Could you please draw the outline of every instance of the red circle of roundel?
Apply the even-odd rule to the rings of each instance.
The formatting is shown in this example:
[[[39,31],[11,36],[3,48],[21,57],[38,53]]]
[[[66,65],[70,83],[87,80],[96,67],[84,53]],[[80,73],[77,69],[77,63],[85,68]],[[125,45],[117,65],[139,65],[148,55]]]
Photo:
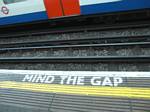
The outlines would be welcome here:
[[[1,9],[1,11],[2,13],[7,15],[8,13],[9,15],[9,9],[7,7],[3,6]]]

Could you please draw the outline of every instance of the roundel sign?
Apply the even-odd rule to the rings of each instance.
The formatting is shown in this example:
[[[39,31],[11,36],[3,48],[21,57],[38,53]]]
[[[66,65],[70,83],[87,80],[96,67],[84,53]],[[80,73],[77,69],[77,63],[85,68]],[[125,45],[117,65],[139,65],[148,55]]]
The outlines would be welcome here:
[[[1,12],[6,15],[9,14],[9,9],[7,7],[3,6],[2,8],[1,6]]]

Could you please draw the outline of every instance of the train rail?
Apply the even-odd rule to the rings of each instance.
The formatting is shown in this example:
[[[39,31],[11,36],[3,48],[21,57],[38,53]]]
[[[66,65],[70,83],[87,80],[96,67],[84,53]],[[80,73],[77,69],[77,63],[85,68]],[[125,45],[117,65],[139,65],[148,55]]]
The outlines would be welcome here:
[[[102,44],[103,47],[103,43],[108,43],[109,46],[109,43],[116,43],[117,46],[117,43],[121,42],[122,44],[125,43],[140,42],[145,42],[143,43],[147,44],[145,43],[150,41],[149,36],[150,35],[144,35],[142,36],[129,36],[131,37],[127,36],[113,37],[104,37],[92,38],[78,39],[62,40],[48,41],[34,42],[30,42],[16,43],[0,44],[0,48],[16,48],[14,49],[21,47],[21,48],[24,47],[24,48],[27,47],[48,46],[66,45],[79,45],[83,44],[81,45],[88,44]]]
[[[128,62],[137,63],[149,63],[150,61],[150,57],[149,55],[147,56],[90,56],[86,57],[88,56],[74,57],[16,57],[0,58],[0,62],[3,63],[69,63],[67,62],[72,63],[90,63],[107,62],[121,62],[121,63],[125,62],[130,63]]]
[[[146,48],[150,46],[150,42],[134,42],[130,43],[113,43],[99,44],[90,44],[76,45],[63,45],[49,46],[44,46],[30,47],[21,47],[7,48],[0,48],[0,52],[10,51],[25,50],[33,50],[48,49],[55,49],[70,48],[80,48],[95,47],[102,47],[100,48],[105,47],[128,47],[135,46],[144,47]]]

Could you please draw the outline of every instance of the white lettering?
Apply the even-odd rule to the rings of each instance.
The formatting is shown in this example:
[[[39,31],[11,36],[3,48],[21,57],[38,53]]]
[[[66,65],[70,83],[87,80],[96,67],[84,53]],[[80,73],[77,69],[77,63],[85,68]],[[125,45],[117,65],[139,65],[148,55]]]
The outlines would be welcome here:
[[[100,82],[101,78],[102,77],[93,77],[91,80],[91,84],[97,86],[97,85],[101,85],[101,80]]]
[[[24,79],[21,81],[25,82],[26,81],[31,82],[31,81],[34,76],[35,75],[25,75]]]
[[[120,77],[114,77],[114,86],[118,86],[119,84],[123,83],[123,79]]]
[[[64,84],[65,83],[65,79],[69,78],[67,77],[69,76],[61,76],[61,80],[60,84]]]
[[[72,81],[72,85],[75,85],[77,80],[77,76],[69,76],[67,80],[67,84],[71,84]]]
[[[38,75],[38,76],[35,82],[38,82],[43,83],[45,81],[46,77],[46,75],[42,76],[43,75]]]
[[[109,77],[105,77],[103,82],[102,85],[103,86],[113,86],[113,85]]]
[[[78,85],[84,85],[84,77],[78,77],[77,84]]]
[[[115,87],[122,83],[123,83],[123,78],[119,77],[102,77],[96,76],[94,77],[90,76],[92,77],[76,76],[66,76],[62,75],[64,76],[60,76],[57,81],[56,83],[55,81],[55,83],[60,84],[76,85],[80,85],[89,84],[89,83],[94,86],[115,86]],[[54,83],[54,82],[55,80],[55,76],[47,75],[38,75],[34,74],[36,75],[25,75],[25,76],[22,81],[25,82],[43,83],[50,83],[48,84]],[[86,77],[87,79],[85,83],[85,81]],[[92,79],[89,79],[90,78]],[[88,81],[90,82],[87,82]]]
[[[34,75],[33,80],[32,78],[32,82],[35,82],[38,75]]]
[[[46,83],[54,83],[52,82],[56,79],[55,78],[54,76],[47,76],[45,82]]]

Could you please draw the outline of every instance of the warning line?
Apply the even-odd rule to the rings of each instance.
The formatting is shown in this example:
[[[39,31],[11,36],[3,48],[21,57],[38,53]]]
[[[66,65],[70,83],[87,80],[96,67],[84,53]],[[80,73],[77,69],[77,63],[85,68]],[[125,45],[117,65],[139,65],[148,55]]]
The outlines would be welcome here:
[[[146,88],[130,87],[111,87],[93,86],[82,86],[64,85],[47,84],[31,83],[14,82],[12,81],[4,81],[0,82],[0,88],[15,89],[21,90],[25,90],[37,92],[41,92],[56,93],[70,94],[81,95],[98,96],[103,96],[118,97],[131,98],[146,99],[150,99],[150,88]]]

